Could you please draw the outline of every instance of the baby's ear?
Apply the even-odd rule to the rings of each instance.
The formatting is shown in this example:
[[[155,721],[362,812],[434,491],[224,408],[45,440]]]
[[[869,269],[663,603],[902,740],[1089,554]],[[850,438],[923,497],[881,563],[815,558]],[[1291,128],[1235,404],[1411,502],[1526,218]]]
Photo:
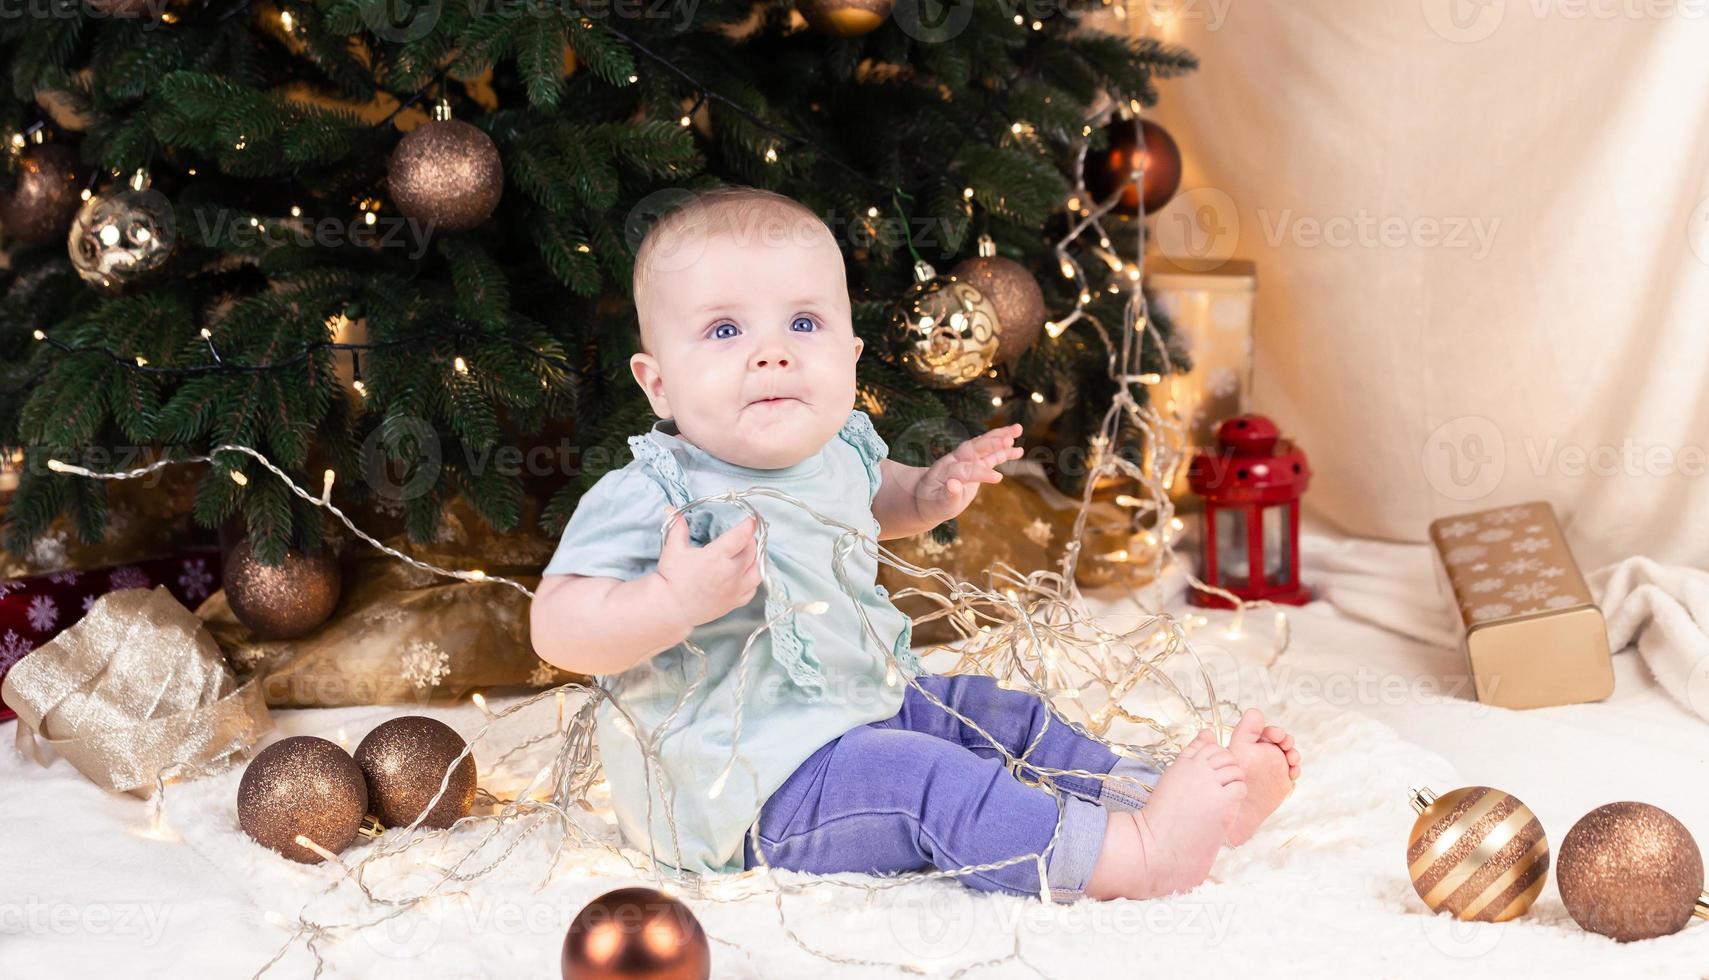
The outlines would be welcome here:
[[[672,418],[661,375],[657,361],[652,355],[645,353],[637,353],[631,356],[630,364],[633,376],[645,394],[655,415],[661,418]]]
[[[864,348],[864,340],[857,335],[854,339],[854,343],[855,359],[858,360]]]

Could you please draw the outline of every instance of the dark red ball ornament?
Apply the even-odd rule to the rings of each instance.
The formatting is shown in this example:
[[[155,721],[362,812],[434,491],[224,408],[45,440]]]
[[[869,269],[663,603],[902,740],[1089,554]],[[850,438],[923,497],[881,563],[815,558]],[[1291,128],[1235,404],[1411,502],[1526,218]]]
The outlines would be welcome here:
[[[1140,150],[1132,119],[1114,121],[1106,127],[1107,147],[1101,151],[1088,151],[1084,173],[1087,187],[1098,201],[1106,200],[1121,186],[1122,194],[1115,211],[1129,215],[1137,214],[1143,196],[1130,175],[1144,162],[1143,206],[1146,215],[1152,214],[1166,205],[1179,189],[1182,176],[1182,163],[1178,146],[1170,134],[1162,127],[1148,120],[1141,120],[1145,146]],[[1142,153],[1144,160],[1136,159]]]

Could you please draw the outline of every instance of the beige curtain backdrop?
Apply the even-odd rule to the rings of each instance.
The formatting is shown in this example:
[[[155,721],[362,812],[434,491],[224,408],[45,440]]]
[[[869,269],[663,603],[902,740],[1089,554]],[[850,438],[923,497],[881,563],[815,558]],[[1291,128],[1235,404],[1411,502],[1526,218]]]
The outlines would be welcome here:
[[[1318,476],[1306,497],[1312,515],[1344,533],[1421,542],[1431,518],[1536,498],[1552,501],[1586,570],[1632,554],[1702,567],[1709,564],[1709,1],[1684,0],[1135,0],[1127,7],[1133,28],[1187,45],[1203,60],[1199,73],[1167,83],[1156,118],[1176,136],[1187,162],[1182,194],[1156,219],[1156,241],[1187,258],[1250,257],[1259,269],[1253,409],[1270,414],[1308,450]]]

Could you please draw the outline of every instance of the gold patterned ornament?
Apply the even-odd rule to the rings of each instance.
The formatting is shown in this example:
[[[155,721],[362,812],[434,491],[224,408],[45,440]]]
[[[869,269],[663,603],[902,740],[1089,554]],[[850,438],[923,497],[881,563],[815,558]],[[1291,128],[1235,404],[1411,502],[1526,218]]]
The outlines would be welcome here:
[[[76,153],[66,146],[52,143],[29,148],[19,155],[13,188],[0,196],[0,231],[25,242],[40,243],[52,241],[65,235],[80,206],[79,165]]]
[[[889,16],[896,0],[796,0],[796,8],[818,33],[847,38],[864,35],[877,29]]]
[[[1407,853],[1408,871],[1415,891],[1433,912],[1448,912],[1463,921],[1502,922],[1521,915],[1532,906],[1546,882],[1550,861],[1549,844],[1540,822],[1525,804],[1508,793],[1482,786],[1460,788],[1438,797],[1425,787],[1413,790],[1410,802],[1419,815],[1410,833]]]
[[[990,301],[997,315],[999,341],[995,362],[1010,365],[1037,342],[1048,315],[1041,289],[1031,272],[1020,263],[997,254],[995,243],[989,235],[980,235],[977,256],[964,260],[952,269],[951,275],[974,286]]]
[[[369,804],[374,816],[386,827],[410,826],[426,810],[421,826],[444,829],[471,812],[476,792],[477,772],[473,755],[464,755],[453,770],[452,765],[468,746],[457,732],[440,721],[422,716],[406,716],[383,723],[362,739],[353,758],[367,781]],[[438,796],[430,811],[426,807]]]
[[[902,367],[919,383],[937,389],[959,388],[985,375],[990,369],[999,348],[998,313],[988,298],[976,287],[953,276],[938,277],[931,264],[919,260],[914,266],[915,282],[894,311],[891,323],[892,340]]]
[[[137,170],[124,189],[92,196],[79,210],[72,222],[66,243],[71,263],[83,280],[114,292],[143,279],[167,265],[176,240],[174,209],[165,196],[152,189],[146,170]]]
[[[102,788],[148,797],[156,791],[159,779],[220,760],[249,748],[271,725],[259,683],[237,684],[214,640],[164,586],[116,590],[98,597],[81,620],[20,661],[5,676],[0,695],[18,715],[20,746],[45,766],[51,749]]]
[[[294,861],[311,864],[324,860],[321,853],[298,842],[299,835],[334,855],[346,849],[359,835],[368,806],[368,791],[361,772],[343,748],[327,740],[310,736],[297,736],[281,740],[263,750],[247,765],[238,787],[237,806],[240,826],[252,839]]]
[[[435,106],[434,118],[401,137],[388,162],[388,186],[393,202],[406,217],[442,231],[463,231],[476,227],[492,215],[502,196],[504,182],[501,155],[489,136],[473,125],[451,118],[448,104],[443,99]]]
[[[1684,825],[1666,811],[1648,804],[1628,801],[1603,805],[1579,820],[1561,842],[1557,885],[1564,905],[1581,928],[1627,942],[1670,935],[1683,929],[1694,915],[1709,919],[1709,893],[1704,892],[1704,866],[1700,850]]]
[[[233,615],[261,639],[289,639],[307,634],[326,622],[337,607],[341,592],[341,575],[338,560],[328,550],[312,555],[290,550],[281,564],[271,566],[263,564],[246,538],[234,547],[224,566],[224,590]]]

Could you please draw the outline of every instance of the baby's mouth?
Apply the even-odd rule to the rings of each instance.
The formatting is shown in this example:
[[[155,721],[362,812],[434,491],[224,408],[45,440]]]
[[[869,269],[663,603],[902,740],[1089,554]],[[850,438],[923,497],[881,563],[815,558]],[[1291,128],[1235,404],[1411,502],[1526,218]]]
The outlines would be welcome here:
[[[754,406],[775,405],[790,402],[797,402],[801,400],[790,396],[770,396],[754,400],[749,403],[749,407]]]

